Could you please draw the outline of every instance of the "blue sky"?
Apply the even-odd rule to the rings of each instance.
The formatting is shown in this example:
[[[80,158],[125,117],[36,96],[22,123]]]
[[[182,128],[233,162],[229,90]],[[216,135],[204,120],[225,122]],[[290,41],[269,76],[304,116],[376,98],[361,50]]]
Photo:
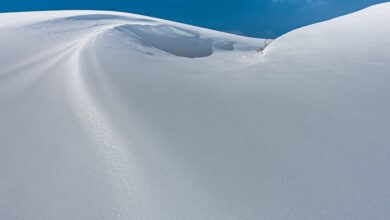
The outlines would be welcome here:
[[[157,17],[218,30],[228,32],[254,37],[261,37],[274,38],[296,28],[335,17],[355,11],[371,5],[389,1],[381,0],[56,0],[0,0],[0,12],[43,10],[84,9],[109,10],[129,12]]]

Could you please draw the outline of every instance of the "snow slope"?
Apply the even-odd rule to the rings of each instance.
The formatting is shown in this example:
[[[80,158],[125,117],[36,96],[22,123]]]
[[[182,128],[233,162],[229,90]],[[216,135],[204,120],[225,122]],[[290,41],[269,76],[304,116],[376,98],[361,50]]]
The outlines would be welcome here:
[[[385,3],[340,18],[298,29],[273,41],[262,55],[254,52],[265,40],[247,38],[143,16],[114,12],[86,11],[67,11],[10,13],[0,14],[0,219],[289,219],[388,219],[390,215],[390,84],[390,3]]]

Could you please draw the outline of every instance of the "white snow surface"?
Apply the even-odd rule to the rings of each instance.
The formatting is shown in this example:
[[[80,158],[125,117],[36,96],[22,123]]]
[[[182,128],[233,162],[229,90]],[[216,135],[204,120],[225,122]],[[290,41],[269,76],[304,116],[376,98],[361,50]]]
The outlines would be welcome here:
[[[265,40],[248,38],[133,14],[102,11],[65,11],[10,13],[0,14],[0,219],[95,219],[197,219],[272,219],[321,220],[336,219],[359,220],[390,219],[390,3],[384,3],[343,17],[295,30],[273,41],[261,55],[256,50]]]

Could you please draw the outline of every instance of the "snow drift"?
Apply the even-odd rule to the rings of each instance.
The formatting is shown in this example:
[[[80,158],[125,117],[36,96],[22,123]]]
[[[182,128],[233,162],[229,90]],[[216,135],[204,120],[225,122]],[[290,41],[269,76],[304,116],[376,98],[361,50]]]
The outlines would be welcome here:
[[[387,219],[390,215],[390,147],[390,105],[389,98],[390,42],[390,4],[386,3],[349,15],[296,30],[273,41],[262,54],[254,52],[265,40],[241,37],[163,20],[125,13],[90,11],[68,11],[13,13],[0,14],[0,219],[352,219]]]

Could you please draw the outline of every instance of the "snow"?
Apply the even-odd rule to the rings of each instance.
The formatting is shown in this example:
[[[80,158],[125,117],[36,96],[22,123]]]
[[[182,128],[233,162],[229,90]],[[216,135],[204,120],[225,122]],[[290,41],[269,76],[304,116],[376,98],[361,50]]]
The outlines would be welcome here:
[[[149,17],[125,13],[101,11],[66,11],[6,13],[0,15],[0,219],[301,219],[388,219],[390,215],[390,101],[390,71],[390,3],[383,3],[349,15],[298,29],[276,39],[260,54],[255,51],[266,40],[242,37]]]

